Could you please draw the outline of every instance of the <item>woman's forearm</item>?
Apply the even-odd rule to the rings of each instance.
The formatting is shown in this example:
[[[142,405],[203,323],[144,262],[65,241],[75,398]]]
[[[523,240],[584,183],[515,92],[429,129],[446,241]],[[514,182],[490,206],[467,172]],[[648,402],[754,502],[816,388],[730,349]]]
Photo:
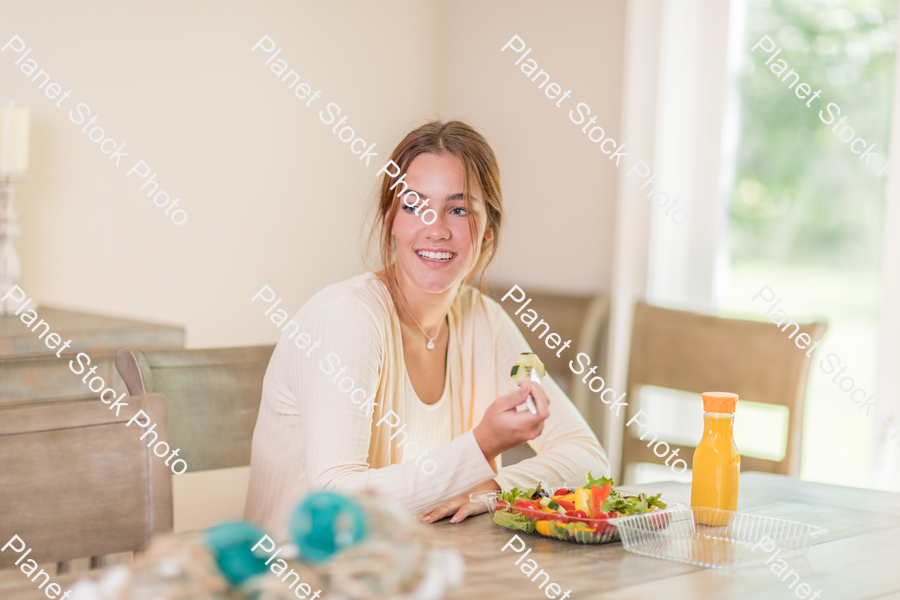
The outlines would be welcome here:
[[[491,481],[496,475],[483,454],[475,438],[471,431],[456,438],[448,444],[429,453],[429,457],[438,465],[431,475],[423,473],[421,466],[411,461],[376,469],[367,469],[348,464],[328,464],[326,460],[312,460],[308,467],[310,489],[329,489],[341,492],[357,492],[368,488],[398,500],[411,512],[415,514]]]

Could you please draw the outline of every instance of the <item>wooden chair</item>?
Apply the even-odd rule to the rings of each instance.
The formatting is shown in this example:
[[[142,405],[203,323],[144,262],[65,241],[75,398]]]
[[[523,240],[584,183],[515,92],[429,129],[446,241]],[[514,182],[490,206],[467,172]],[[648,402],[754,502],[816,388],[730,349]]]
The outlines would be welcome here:
[[[63,563],[70,560],[92,557],[92,566],[99,566],[104,555],[143,550],[149,545],[152,536],[171,531],[173,526],[172,473],[162,458],[153,455],[147,441],[168,441],[165,398],[152,394],[124,399],[128,406],[120,409],[120,417],[97,399],[35,403],[5,407],[0,412],[0,536],[3,544],[17,534],[32,551],[27,556],[40,564]],[[158,425],[153,431],[160,437],[140,440],[145,431],[135,423],[125,425],[140,409]],[[0,553],[0,568],[12,567],[21,555],[8,551]]]
[[[263,377],[275,345],[216,349],[120,350],[116,358],[116,367],[131,394],[158,393],[166,397],[170,437],[175,447],[180,447],[189,472],[250,465],[251,442],[261,399]]]
[[[805,390],[812,358],[795,344],[796,337],[806,332],[814,342],[822,338],[828,325],[818,321],[783,331],[773,323],[721,318],[668,309],[637,303],[634,315],[627,387],[629,401],[628,414],[622,421],[624,427],[622,470],[626,481],[633,481],[633,467],[638,463],[660,464],[661,460],[646,443],[652,438],[639,439],[638,424],[624,425],[638,412],[640,386],[649,385],[698,393],[698,420],[701,415],[700,393],[708,391],[736,392],[741,399],[787,407],[789,411],[787,446],[784,458],[780,461],[741,456],[741,471],[762,471],[799,477]],[[692,468],[693,448],[668,442],[671,449],[680,448],[679,456]]]

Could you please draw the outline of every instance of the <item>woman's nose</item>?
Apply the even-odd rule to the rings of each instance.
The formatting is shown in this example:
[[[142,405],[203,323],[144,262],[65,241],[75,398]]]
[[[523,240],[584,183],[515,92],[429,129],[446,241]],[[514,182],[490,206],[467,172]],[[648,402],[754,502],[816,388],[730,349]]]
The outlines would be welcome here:
[[[430,209],[419,214],[426,226],[426,232],[429,237],[442,238],[450,237],[450,230],[447,225],[446,220],[447,216]]]

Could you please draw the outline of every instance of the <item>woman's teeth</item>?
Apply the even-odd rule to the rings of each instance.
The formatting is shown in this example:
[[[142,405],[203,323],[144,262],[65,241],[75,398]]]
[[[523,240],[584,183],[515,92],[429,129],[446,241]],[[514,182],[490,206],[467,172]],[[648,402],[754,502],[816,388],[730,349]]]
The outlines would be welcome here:
[[[417,251],[417,254],[421,257],[429,260],[442,261],[446,262],[453,258],[455,255],[449,252],[437,252],[421,251]]]

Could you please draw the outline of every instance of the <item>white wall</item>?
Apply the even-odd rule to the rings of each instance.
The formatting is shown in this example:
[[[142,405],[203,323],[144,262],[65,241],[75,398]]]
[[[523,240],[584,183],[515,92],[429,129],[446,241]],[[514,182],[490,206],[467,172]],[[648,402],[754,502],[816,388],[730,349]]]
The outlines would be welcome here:
[[[621,87],[624,38],[625,2],[568,2],[564,5],[530,0],[525,2],[464,0],[449,3],[447,66],[440,106],[444,115],[465,118],[487,137],[500,160],[507,224],[499,255],[490,273],[495,279],[523,286],[577,292],[609,291],[611,283],[615,190],[621,171],[568,117],[579,102],[587,103],[608,137],[620,140]],[[564,100],[548,98],[538,86],[545,79],[543,75],[534,83],[519,69],[532,58],[551,78],[573,94]],[[533,50],[516,66],[519,55],[501,48],[516,34]]]

